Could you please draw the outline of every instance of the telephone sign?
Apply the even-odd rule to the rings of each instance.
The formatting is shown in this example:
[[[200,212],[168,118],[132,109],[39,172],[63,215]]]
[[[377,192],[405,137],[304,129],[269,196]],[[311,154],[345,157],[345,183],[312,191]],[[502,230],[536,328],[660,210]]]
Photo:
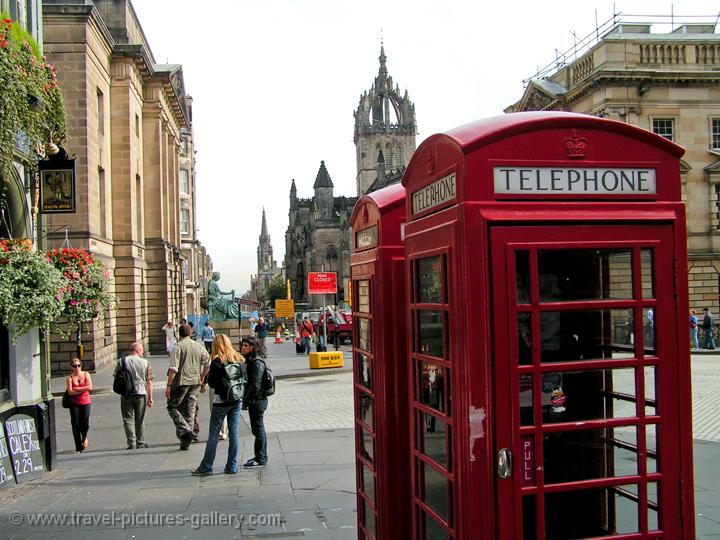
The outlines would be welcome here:
[[[336,272],[308,272],[308,290],[309,294],[337,294],[337,276]]]

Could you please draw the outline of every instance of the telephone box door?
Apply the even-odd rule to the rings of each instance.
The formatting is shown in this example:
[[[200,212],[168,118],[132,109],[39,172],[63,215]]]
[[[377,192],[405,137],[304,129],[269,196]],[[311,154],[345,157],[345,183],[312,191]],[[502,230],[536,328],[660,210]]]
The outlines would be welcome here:
[[[608,225],[599,226],[498,226],[491,228],[491,277],[493,294],[494,400],[498,539],[548,540],[607,537],[627,539],[682,538],[681,525],[676,517],[680,492],[678,417],[678,352],[677,317],[687,317],[676,310],[672,225]]]

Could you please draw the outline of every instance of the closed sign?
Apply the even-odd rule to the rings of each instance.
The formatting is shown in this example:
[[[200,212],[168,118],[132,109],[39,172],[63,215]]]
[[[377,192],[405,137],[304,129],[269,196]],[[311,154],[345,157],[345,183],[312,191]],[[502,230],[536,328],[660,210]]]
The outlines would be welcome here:
[[[308,290],[309,294],[333,294],[337,293],[337,274],[334,272],[310,272],[308,275]]]

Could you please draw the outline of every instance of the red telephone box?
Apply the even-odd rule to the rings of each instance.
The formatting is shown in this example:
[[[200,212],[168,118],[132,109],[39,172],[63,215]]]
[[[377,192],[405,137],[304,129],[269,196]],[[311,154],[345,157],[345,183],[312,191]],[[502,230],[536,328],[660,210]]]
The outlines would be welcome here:
[[[358,515],[358,538],[385,540],[408,538],[410,534],[410,494],[407,461],[409,442],[407,358],[405,344],[405,309],[404,251],[401,239],[401,229],[405,216],[405,189],[399,183],[360,198],[350,219],[354,237],[354,246],[351,258],[351,275],[353,291],[353,348]]]
[[[518,113],[473,123],[429,138],[417,149],[404,176],[408,222],[405,231],[406,275],[408,282],[408,350],[412,391],[409,408],[413,434],[409,453],[412,487],[412,539],[491,539],[510,540],[694,538],[690,376],[686,316],[688,312],[685,211],[681,201],[679,159],[684,150],[664,138],[623,123],[569,113]]]

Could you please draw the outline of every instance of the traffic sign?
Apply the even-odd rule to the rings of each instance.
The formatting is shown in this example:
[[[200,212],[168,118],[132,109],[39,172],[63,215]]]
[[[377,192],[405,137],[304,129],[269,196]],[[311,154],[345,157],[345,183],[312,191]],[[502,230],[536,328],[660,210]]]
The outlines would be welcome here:
[[[333,294],[337,293],[337,272],[308,272],[308,294]]]
[[[275,317],[282,317],[293,318],[295,313],[294,308],[294,300],[282,299],[275,299]]]

